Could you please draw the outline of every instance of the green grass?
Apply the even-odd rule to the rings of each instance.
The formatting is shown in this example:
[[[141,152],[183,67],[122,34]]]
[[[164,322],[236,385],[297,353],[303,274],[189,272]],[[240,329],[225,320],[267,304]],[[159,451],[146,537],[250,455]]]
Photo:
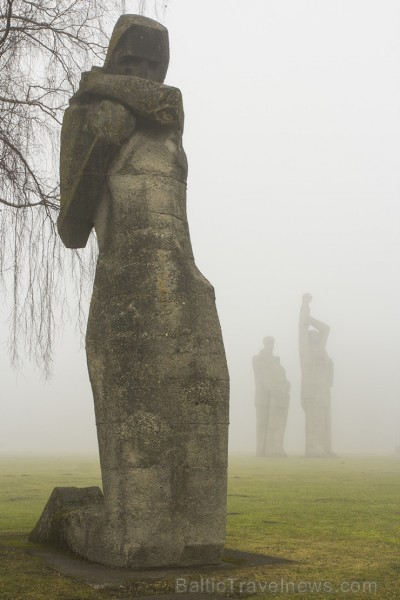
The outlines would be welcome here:
[[[224,581],[229,589],[228,578],[235,577],[236,594],[242,582],[242,591],[257,592],[261,598],[353,598],[400,599],[400,459],[396,457],[347,457],[331,460],[292,458],[277,460],[238,456],[231,459],[229,474],[227,547],[244,551],[262,553],[292,560],[292,564],[251,567],[239,566],[233,571],[205,573],[205,578]],[[84,486],[101,484],[97,460],[71,457],[49,459],[2,458],[0,463],[0,600],[61,600],[112,599],[137,594],[173,591],[174,581],[140,582],[128,589],[102,591],[94,590],[50,570],[38,559],[27,554],[27,535],[37,520],[54,486]],[[329,584],[334,591],[330,593],[304,592],[313,581],[315,586]],[[364,582],[374,582],[377,586],[377,593],[361,592]],[[357,592],[339,592],[342,581],[346,585],[353,582]],[[292,593],[293,585],[301,584],[299,593]],[[201,576],[193,573],[194,587]]]
[[[232,513],[228,520],[228,545],[233,548],[259,552],[292,559],[299,564],[265,569],[262,575],[271,581],[279,581],[281,577],[286,581],[331,582],[336,590],[342,582],[376,582],[379,591],[375,594],[312,594],[313,598],[354,596],[358,598],[400,598],[400,461],[397,457],[389,458],[368,457],[360,458],[349,457],[333,460],[291,459],[282,461],[238,458],[231,462],[228,511]]]

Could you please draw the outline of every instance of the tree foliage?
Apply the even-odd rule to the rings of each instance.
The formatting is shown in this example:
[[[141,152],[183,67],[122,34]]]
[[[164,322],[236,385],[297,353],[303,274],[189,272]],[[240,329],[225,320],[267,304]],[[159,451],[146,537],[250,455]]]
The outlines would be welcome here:
[[[28,355],[47,374],[50,366],[56,329],[68,307],[66,289],[69,280],[74,282],[78,311],[78,323],[83,327],[85,316],[84,296],[91,283],[97,246],[92,243],[87,252],[64,251],[57,234],[55,224],[59,208],[59,134],[63,113],[70,97],[77,88],[81,72],[93,64],[101,65],[105,54],[109,30],[118,13],[129,8],[126,2],[105,0],[0,0],[0,282],[2,286],[3,310],[1,314],[4,320],[6,306],[8,312],[9,336],[8,345],[12,363],[18,367],[21,355]],[[137,0],[132,11],[157,17],[167,4],[156,0]]]
[[[107,0],[0,0],[0,271],[9,314],[10,335],[9,345],[12,362],[17,365],[22,351],[27,351],[45,371],[50,366],[53,340],[57,321],[65,307],[65,266],[68,262],[74,273],[79,295],[82,291],[87,270],[85,261],[78,255],[64,252],[56,234],[55,225],[59,204],[58,171],[58,143],[60,123],[69,98],[77,86],[82,69],[91,63],[101,64],[107,44],[104,28],[112,6]]]

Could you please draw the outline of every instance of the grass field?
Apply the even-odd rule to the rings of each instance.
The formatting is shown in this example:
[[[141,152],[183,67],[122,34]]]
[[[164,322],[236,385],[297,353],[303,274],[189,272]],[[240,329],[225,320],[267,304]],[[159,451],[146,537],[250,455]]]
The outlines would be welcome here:
[[[238,567],[235,571],[204,573],[210,589],[220,581],[220,590],[230,594],[232,585],[228,579],[235,578],[233,595],[249,593],[266,598],[328,598],[387,599],[400,600],[400,457],[344,457],[332,460],[292,458],[280,460],[233,456],[231,460],[229,476],[227,547],[244,551],[261,553],[292,560],[290,564],[253,567]],[[104,600],[173,591],[175,580],[140,582],[128,589],[108,590],[95,590],[51,571],[40,560],[27,554],[27,535],[36,521],[54,486],[84,486],[101,484],[97,460],[72,457],[66,458],[19,458],[1,457],[0,465],[0,600]],[[192,590],[198,587],[201,574],[193,573]]]

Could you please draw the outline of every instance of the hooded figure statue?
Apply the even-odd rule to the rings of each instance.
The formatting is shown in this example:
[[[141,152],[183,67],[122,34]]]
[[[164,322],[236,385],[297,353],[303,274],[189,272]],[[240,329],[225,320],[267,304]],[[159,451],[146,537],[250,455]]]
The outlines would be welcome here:
[[[258,355],[254,356],[252,361],[255,378],[256,429],[256,455],[260,457],[266,456],[275,457],[286,457],[283,443],[287,420],[290,395],[290,384],[286,377],[286,370],[281,366],[279,357],[273,354],[275,339],[269,335],[263,339],[263,348]]]
[[[83,75],[79,91],[72,97],[63,122],[61,144],[61,209],[57,227],[66,247],[84,247],[93,227],[96,231],[99,253],[86,337],[87,359],[94,400],[103,488],[56,488],[30,538],[34,541],[59,543],[89,560],[113,566],[144,567],[211,564],[220,562],[225,534],[228,408],[229,380],[213,288],[194,264],[186,214],[187,160],[182,146],[183,114],[180,90],[163,85],[169,58],[167,29],[151,19],[127,14],[119,19],[112,36],[104,66]]]
[[[167,71],[169,59],[168,33],[165,27],[153,20],[135,15],[124,15],[118,21],[114,29],[103,68],[94,67],[90,72],[83,74],[78,92],[70,99],[70,106],[64,114],[61,138],[60,180],[61,186],[61,209],[58,221],[59,233],[66,247],[75,248],[85,247],[91,230],[95,225],[94,221],[110,165],[123,143],[130,137],[139,121],[148,126],[156,124],[169,131],[173,128],[183,132],[183,112],[181,95],[178,89],[162,85]]]

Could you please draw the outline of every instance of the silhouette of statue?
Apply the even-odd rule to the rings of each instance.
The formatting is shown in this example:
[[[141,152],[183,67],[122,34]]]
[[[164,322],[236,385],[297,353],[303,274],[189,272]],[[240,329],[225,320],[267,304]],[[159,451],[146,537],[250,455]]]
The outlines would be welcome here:
[[[309,305],[312,299],[311,294],[304,294],[300,311],[299,326],[299,347],[302,376],[301,389],[301,403],[305,412],[306,424],[306,457],[332,457],[331,426],[331,389],[333,382],[333,363],[326,351],[326,345],[330,329],[328,325],[310,316],[310,309]]]
[[[163,84],[169,61],[168,32],[164,26],[143,16],[125,15],[119,19],[112,34],[104,66],[83,74],[80,86],[64,116],[61,141],[61,209],[57,227],[66,247],[84,247],[93,226],[97,235],[99,254],[86,335],[87,362],[93,392],[104,496],[98,488],[87,488],[85,492],[70,488],[55,491],[52,513],[51,502],[30,538],[36,542],[57,539],[74,552],[90,560],[118,567],[219,564],[225,540],[229,379],[213,287],[195,266],[186,213],[187,159],[182,145],[183,111],[180,90]]]
[[[286,456],[283,446],[283,440],[286,426],[290,393],[290,384],[286,378],[285,369],[281,366],[279,357],[273,355],[274,337],[267,337],[263,339],[264,348],[253,359],[253,366],[255,377],[255,396],[257,429],[256,456],[274,456],[279,457]]]

